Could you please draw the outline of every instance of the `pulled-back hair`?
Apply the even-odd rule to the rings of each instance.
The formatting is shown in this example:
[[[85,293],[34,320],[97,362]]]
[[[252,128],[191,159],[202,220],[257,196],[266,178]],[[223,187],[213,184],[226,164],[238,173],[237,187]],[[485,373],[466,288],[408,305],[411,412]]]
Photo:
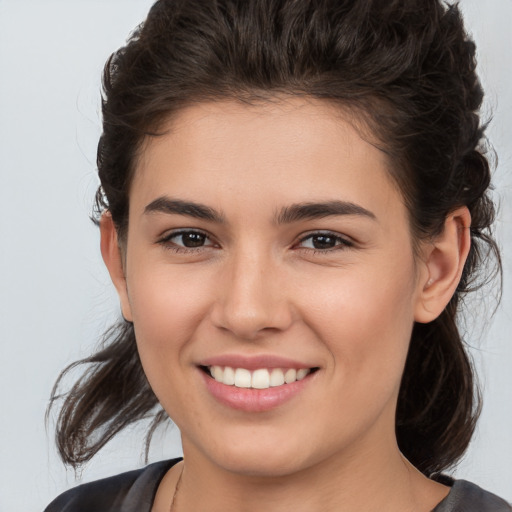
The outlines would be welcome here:
[[[475,45],[466,34],[458,7],[430,0],[158,0],[124,47],[113,54],[105,66],[103,81],[103,133],[99,142],[97,163],[101,185],[96,197],[96,216],[109,209],[121,242],[127,231],[130,186],[144,138],[158,134],[165,122],[186,105],[209,100],[234,99],[250,103],[289,94],[321,99],[350,112],[368,128],[392,163],[390,173],[401,191],[409,212],[411,229],[415,242],[439,235],[448,214],[464,204],[471,212],[471,248],[458,289],[442,314],[432,322],[414,326],[397,405],[396,432],[400,451],[428,477],[454,465],[468,447],[479,411],[479,397],[469,359],[455,320],[463,294],[478,287],[490,274],[481,275],[492,256],[500,269],[499,253],[490,233],[495,211],[487,192],[490,184],[489,166],[482,145],[484,129],[478,115],[483,95],[475,70]],[[166,418],[144,375],[137,351],[133,326],[124,320],[108,332],[98,353],[71,366],[86,363],[86,372],[65,396],[57,426],[57,444],[64,462],[76,465],[88,460],[110,439],[128,424],[155,414],[147,442],[156,426]],[[56,401],[61,376],[51,396]]]

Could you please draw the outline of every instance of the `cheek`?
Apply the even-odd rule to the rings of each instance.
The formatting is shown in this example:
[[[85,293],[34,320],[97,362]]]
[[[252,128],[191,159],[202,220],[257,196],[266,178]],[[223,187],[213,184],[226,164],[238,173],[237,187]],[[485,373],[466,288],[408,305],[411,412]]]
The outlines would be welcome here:
[[[203,308],[207,303],[210,277],[209,272],[197,267],[192,270],[188,270],[178,265],[173,266],[142,259],[138,265],[135,258],[133,264],[134,269],[128,276],[130,302],[134,317],[134,322],[144,327],[145,331],[152,328],[158,332],[164,325],[171,325],[177,330],[173,332],[177,338],[181,337],[182,331],[199,319]]]
[[[130,293],[135,333],[139,355],[145,374],[152,389],[162,406],[178,425],[183,418],[192,416],[198,426],[203,420],[199,413],[201,409],[200,405],[196,405],[198,398],[197,390],[190,385],[184,373],[190,360],[190,341],[194,335],[206,309],[205,302],[205,287],[183,278],[183,274],[166,272],[155,272],[154,268],[146,272],[141,268],[132,275]]]
[[[187,274],[183,269],[140,264],[129,276],[129,293],[135,331],[140,356],[146,373],[153,387],[159,388],[158,381],[166,381],[173,377],[168,368],[179,363],[186,354],[189,342],[208,311],[209,293],[208,277],[200,272]]]
[[[367,268],[362,272],[341,271],[329,281],[330,285],[327,291],[308,286],[309,293],[304,295],[304,317],[309,326],[323,340],[331,354],[332,364],[338,378],[353,382],[361,382],[360,389],[375,389],[377,381],[388,388],[397,386],[400,381],[407,354],[413,323],[414,282],[412,278],[414,270],[412,262],[404,261],[391,270],[380,272],[376,269]]]

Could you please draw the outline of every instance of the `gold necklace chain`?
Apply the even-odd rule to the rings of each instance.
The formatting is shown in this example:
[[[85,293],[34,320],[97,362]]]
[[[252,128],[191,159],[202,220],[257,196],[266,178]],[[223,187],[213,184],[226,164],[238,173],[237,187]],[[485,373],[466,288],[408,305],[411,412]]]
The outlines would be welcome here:
[[[176,497],[177,496],[182,477],[184,467],[184,463],[183,465],[175,488],[173,495],[169,509],[169,512],[173,512],[173,508]]]

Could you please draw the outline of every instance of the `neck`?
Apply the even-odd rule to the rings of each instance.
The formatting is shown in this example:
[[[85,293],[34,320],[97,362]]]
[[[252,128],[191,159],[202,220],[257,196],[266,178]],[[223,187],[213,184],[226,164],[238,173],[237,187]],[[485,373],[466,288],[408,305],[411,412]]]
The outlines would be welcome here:
[[[429,480],[411,466],[400,453],[395,443],[364,455],[347,453],[334,455],[328,459],[288,475],[257,476],[236,473],[217,466],[189,447],[184,446],[185,462],[182,479],[173,512],[188,512],[194,510],[208,510],[212,512],[229,512],[233,511],[256,512],[288,512],[292,509],[296,512],[362,512],[378,510],[382,512],[415,511],[419,512],[432,510],[447,494],[447,488]]]

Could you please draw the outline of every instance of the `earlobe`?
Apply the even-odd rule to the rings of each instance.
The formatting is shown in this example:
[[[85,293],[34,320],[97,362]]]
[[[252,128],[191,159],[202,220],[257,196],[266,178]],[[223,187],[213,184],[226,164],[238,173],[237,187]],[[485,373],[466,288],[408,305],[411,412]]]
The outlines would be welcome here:
[[[119,245],[117,231],[109,211],[102,214],[100,221],[100,234],[101,238],[100,245],[102,257],[107,268],[113,283],[118,293],[121,306],[122,314],[125,320],[132,321],[131,309],[127,290],[127,286],[121,250]]]
[[[423,271],[420,276],[418,298],[415,310],[415,322],[426,323],[432,321],[440,315],[454,294],[459,283],[469,251],[471,242],[470,233],[471,216],[467,207],[461,207],[450,214],[445,221],[443,232],[427,245],[424,249]]]

